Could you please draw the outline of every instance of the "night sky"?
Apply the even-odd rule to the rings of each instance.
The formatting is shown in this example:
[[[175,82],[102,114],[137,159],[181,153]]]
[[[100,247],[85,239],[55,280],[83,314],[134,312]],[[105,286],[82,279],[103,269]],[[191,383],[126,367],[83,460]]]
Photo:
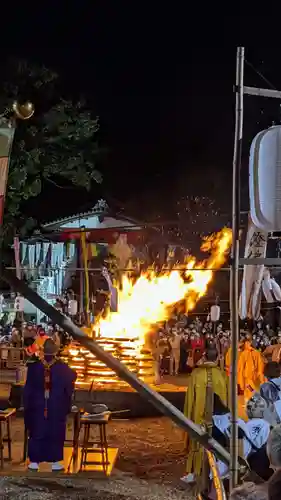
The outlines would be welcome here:
[[[99,166],[104,177],[102,187],[94,186],[90,195],[73,191],[71,196],[58,192],[65,208],[52,206],[52,216],[70,211],[75,211],[102,195],[120,201],[120,206],[136,206],[136,212],[144,211],[144,217],[167,210],[171,201],[187,193],[214,196],[226,211],[230,210],[234,119],[234,97],[232,88],[235,80],[235,19],[222,13],[218,19],[214,8],[209,12],[204,8],[204,16],[193,13],[178,9],[172,5],[166,8],[138,7],[136,2],[95,2],[96,8],[85,8],[86,3],[81,1],[78,9],[72,9],[70,3],[67,9],[56,11],[50,3],[47,11],[17,10],[17,17],[14,23],[15,28],[7,54],[42,63],[55,69],[64,80],[67,92],[85,94],[92,108],[100,118],[100,142],[107,150]],[[257,132],[280,118],[279,103],[250,97],[245,104],[245,140],[242,177],[244,188],[247,181],[247,159],[250,141]],[[246,58],[276,86],[281,88],[281,71],[276,66],[276,56],[271,50],[248,48]],[[250,67],[246,67],[246,81],[248,85],[267,86]],[[42,196],[42,206],[46,207],[57,193],[50,186]],[[241,31],[246,26],[247,14],[245,20],[236,19]],[[243,207],[247,209],[247,197],[243,196]]]

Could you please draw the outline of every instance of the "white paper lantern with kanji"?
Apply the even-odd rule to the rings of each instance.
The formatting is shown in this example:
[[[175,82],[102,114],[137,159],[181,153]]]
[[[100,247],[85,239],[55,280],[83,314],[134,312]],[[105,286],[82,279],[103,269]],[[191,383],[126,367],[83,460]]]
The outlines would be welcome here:
[[[252,221],[257,228],[265,232],[276,231],[281,231],[281,126],[275,126],[259,133],[254,139],[252,143],[250,152],[249,173],[250,211]]]

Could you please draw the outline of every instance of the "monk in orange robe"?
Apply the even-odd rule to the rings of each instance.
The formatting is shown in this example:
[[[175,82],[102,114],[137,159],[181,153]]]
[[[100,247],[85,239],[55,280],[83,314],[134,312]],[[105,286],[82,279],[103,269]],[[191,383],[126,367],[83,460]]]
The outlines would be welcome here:
[[[231,360],[231,355],[232,349],[230,346],[229,349],[227,351],[225,358],[225,370],[227,375],[230,376]],[[239,342],[238,349],[238,362],[241,352],[243,351],[243,347],[244,343],[243,342]]]
[[[241,389],[244,393],[244,397],[246,401],[251,398],[253,392],[258,391],[261,384],[265,383],[264,368],[264,361],[261,353],[252,347],[251,343],[248,339],[244,344],[243,350],[240,355],[238,362],[238,383]]]

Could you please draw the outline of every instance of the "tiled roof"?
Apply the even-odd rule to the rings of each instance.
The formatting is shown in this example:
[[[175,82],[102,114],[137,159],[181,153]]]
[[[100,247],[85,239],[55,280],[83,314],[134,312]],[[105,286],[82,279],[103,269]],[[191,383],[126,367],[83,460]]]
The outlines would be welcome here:
[[[58,225],[84,218],[89,217],[96,215],[108,215],[112,217],[120,218],[121,220],[125,220],[134,224],[139,223],[135,219],[126,216],[121,212],[116,213],[112,213],[106,201],[102,199],[95,204],[93,208],[89,210],[84,212],[78,213],[65,217],[49,222],[44,223],[42,227],[46,228],[50,226]]]
[[[78,213],[51,221],[47,222],[43,224],[43,227],[46,227],[58,224],[60,224],[73,221],[77,219],[86,217],[94,215],[99,215],[104,214],[109,212],[109,208],[106,201],[104,200],[99,200],[94,206],[93,208],[89,210],[84,212]]]

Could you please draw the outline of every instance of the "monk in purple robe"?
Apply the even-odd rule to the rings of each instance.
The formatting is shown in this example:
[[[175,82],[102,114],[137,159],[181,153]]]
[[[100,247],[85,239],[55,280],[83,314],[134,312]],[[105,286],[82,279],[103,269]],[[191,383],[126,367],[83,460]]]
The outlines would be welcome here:
[[[25,425],[29,435],[28,447],[29,469],[38,471],[40,462],[48,462],[52,464],[52,470],[55,471],[63,470],[63,465],[60,463],[63,459],[63,455],[66,427],[67,414],[71,412],[72,398],[76,374],[71,368],[56,357],[57,351],[57,347],[52,339],[47,339],[44,344],[42,357],[28,364],[27,380],[24,390],[24,411]]]

